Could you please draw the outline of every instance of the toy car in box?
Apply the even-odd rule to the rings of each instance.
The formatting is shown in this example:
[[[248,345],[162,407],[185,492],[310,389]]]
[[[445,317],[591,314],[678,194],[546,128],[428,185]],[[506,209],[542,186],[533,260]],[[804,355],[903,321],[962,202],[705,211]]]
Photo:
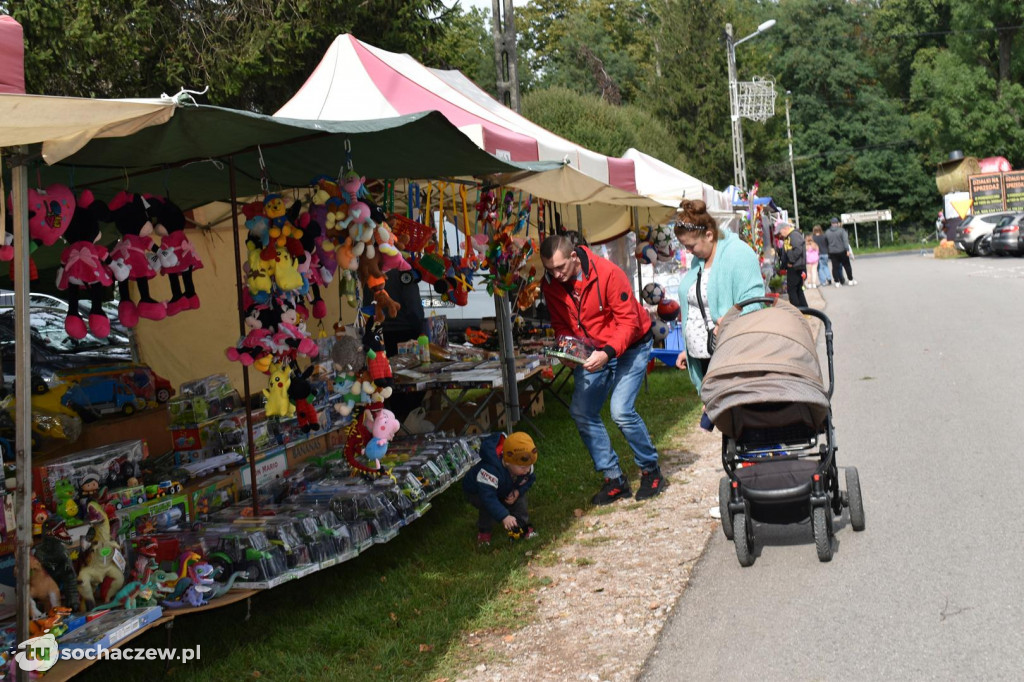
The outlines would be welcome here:
[[[154,533],[165,532],[179,529],[191,521],[187,496],[180,494],[151,500],[144,504],[124,509],[117,512],[117,516],[120,522],[120,535],[127,538]]]
[[[170,400],[175,391],[168,381],[157,375],[147,365],[131,363],[113,363],[109,364],[61,370],[57,372],[58,378],[72,385],[62,399],[63,404],[73,409],[87,419],[92,419],[113,414],[130,415],[135,412],[155,407]]]
[[[138,485],[141,474],[141,462],[149,453],[144,440],[128,440],[74,453],[33,468],[33,489],[48,508],[64,515],[57,505],[57,488],[61,489],[63,499],[79,502],[78,506],[84,509],[81,499],[91,497],[104,488],[115,489]]]

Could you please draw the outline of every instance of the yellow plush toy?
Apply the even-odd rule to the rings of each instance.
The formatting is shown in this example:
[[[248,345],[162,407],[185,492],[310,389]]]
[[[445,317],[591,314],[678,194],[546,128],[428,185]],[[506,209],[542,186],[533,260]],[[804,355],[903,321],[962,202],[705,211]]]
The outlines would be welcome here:
[[[270,365],[271,373],[269,388],[262,391],[266,399],[265,413],[267,417],[290,417],[294,415],[295,409],[288,396],[288,389],[291,383],[290,372],[288,368],[275,364]]]
[[[274,274],[274,278],[279,289],[283,291],[293,291],[302,288],[304,283],[302,276],[298,271],[296,261],[286,248],[282,247],[278,247]]]
[[[249,272],[247,282],[250,293],[254,296],[258,296],[261,292],[265,294],[270,294],[272,287],[272,277],[274,273],[275,261],[264,261],[261,257],[261,251],[250,245],[248,255]]]

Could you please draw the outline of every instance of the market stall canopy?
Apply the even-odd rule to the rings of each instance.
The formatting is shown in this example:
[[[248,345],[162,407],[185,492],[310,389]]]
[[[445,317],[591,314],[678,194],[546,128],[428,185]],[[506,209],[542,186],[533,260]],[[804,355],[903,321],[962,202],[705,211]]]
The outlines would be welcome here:
[[[656,158],[631,147],[623,154],[623,158],[633,161],[635,170],[637,192],[657,200],[665,206],[678,207],[683,199],[699,199],[704,201],[710,211],[731,211],[729,198],[726,194],[715,189],[710,185]]]
[[[331,121],[293,120],[210,106],[172,104],[167,107],[168,120],[161,125],[151,125],[120,138],[94,139],[53,166],[38,168],[42,185],[57,182],[114,193],[127,187],[133,191],[169,196],[184,209],[230,198],[227,161],[232,158],[237,170],[237,194],[243,196],[260,194],[263,168],[271,190],[308,186],[315,175],[336,175],[349,157],[358,173],[375,178],[469,176],[525,170],[540,171],[559,167],[559,163],[514,163],[501,160],[475,146],[438,112],[425,112],[381,120]],[[30,136],[25,134],[3,139],[3,144],[16,144]],[[9,118],[5,117],[0,130],[7,132]],[[49,141],[41,132],[32,135]],[[47,152],[43,143],[40,154]]]
[[[305,84],[275,115],[300,119],[371,120],[431,110],[439,111],[482,149],[500,158],[516,162],[547,161],[565,162],[600,182],[633,192],[637,190],[632,160],[604,156],[562,138],[499,103],[460,72],[427,68],[409,55],[389,52],[360,41],[348,33],[337,37]]]
[[[5,93],[0,96],[0,147],[10,147],[22,145],[40,145],[43,159],[52,165],[79,150],[94,138],[108,138],[130,135],[147,127],[166,123],[172,116],[176,107],[172,99],[112,100],[15,94]]]

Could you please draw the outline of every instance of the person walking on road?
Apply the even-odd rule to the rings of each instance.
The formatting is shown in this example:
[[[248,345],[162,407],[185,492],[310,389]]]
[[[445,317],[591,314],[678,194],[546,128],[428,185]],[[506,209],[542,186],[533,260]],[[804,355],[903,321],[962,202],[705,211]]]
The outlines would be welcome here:
[[[821,226],[816,224],[812,230],[812,237],[818,249],[819,254],[818,267],[818,281],[821,286],[827,286],[833,283],[832,273],[829,264],[829,260],[827,240]]]
[[[851,259],[852,254],[846,230],[841,226],[838,218],[833,217],[830,221],[830,226],[825,233],[828,254],[831,261],[831,269],[836,287],[846,284],[857,285],[857,281],[853,277]],[[842,276],[845,269],[847,280]]]
[[[803,278],[806,265],[806,246],[804,236],[787,221],[780,220],[776,222],[776,227],[782,239],[782,261],[787,270],[787,291],[790,304],[799,307],[808,307],[803,291]]]
[[[631,496],[631,487],[622,470],[601,415],[602,408],[610,394],[610,414],[633,452],[642,477],[635,499],[642,500],[660,494],[668,483],[660,471],[658,455],[645,424],[635,408],[635,402],[646,372],[652,346],[651,318],[633,292],[629,278],[618,265],[595,254],[586,246],[576,246],[566,235],[550,235],[540,245],[540,257],[546,273],[540,284],[556,335],[578,337],[594,347],[588,358],[574,368],[574,390],[569,410],[597,471],[604,476],[604,485],[591,501],[597,506]]]
[[[820,253],[817,244],[809,234],[805,239],[806,283],[806,288],[813,289],[819,287],[820,283],[818,276],[818,266],[820,257]]]

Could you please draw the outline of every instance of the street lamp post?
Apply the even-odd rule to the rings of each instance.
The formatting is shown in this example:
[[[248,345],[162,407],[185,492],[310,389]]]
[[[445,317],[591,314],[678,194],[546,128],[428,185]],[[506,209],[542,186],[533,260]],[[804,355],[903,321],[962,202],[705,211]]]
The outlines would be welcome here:
[[[790,124],[790,120],[791,92],[787,90],[786,95],[786,115],[787,135],[789,150],[789,158],[791,169],[791,179],[793,199],[794,215],[794,227],[799,230],[799,224],[796,183],[792,139]]]
[[[728,70],[734,166],[734,185],[745,191],[747,184],[746,172],[740,114],[739,109],[739,98],[736,66],[735,47],[769,29],[777,22],[773,19],[761,23],[755,32],[739,40],[733,41],[733,28],[731,24],[726,24],[726,41],[728,56]]]

